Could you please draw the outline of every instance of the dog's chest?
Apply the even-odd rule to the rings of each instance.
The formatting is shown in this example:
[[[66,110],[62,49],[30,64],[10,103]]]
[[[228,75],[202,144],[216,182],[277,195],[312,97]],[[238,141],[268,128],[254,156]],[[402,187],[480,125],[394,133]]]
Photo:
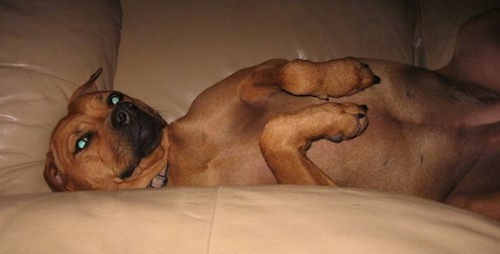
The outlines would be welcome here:
[[[274,183],[275,181],[263,158],[258,145],[257,133],[249,132],[242,134],[222,128],[209,128],[205,125],[195,125],[180,123],[173,126],[169,131],[169,137],[171,142],[169,155],[170,179],[172,185],[209,185],[232,184],[238,185],[266,183]]]

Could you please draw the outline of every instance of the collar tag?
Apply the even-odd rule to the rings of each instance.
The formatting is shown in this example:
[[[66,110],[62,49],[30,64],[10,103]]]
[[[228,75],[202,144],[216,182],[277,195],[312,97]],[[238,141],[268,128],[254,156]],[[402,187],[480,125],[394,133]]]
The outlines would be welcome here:
[[[161,188],[166,186],[168,182],[167,171],[168,173],[168,165],[165,169],[160,172],[153,178],[148,186],[148,188]]]

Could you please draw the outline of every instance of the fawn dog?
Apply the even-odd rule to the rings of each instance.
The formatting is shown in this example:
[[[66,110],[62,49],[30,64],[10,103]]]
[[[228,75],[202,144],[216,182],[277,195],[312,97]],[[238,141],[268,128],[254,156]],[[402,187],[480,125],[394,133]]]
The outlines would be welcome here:
[[[434,71],[378,60],[347,58],[318,63],[301,60],[273,60],[239,71],[204,91],[197,97],[184,117],[167,124],[156,111],[142,102],[116,91],[98,91],[95,83],[99,71],[73,94],[68,107],[68,115],[61,120],[53,132],[45,169],[45,178],[54,190],[145,188],[162,172],[168,176],[167,186],[191,185],[254,184],[310,184],[360,187],[411,194],[467,208],[500,221],[500,10],[495,10],[470,20],[461,27],[453,59],[444,68]]]

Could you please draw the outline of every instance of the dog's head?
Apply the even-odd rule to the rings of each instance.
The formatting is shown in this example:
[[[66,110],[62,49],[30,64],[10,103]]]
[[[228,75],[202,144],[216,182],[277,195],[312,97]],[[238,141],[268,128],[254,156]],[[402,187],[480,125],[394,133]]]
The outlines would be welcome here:
[[[99,69],[93,76],[72,95],[68,108],[68,113],[57,125],[52,134],[44,172],[45,179],[53,190],[68,191],[81,190],[104,189],[145,188],[156,174],[166,167],[167,161],[168,143],[166,123],[157,112],[142,102],[117,91],[98,91],[95,81],[101,73]]]

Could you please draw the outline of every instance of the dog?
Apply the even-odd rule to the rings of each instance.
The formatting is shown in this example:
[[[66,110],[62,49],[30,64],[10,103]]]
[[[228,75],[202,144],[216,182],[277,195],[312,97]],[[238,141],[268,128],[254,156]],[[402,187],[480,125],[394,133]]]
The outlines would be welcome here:
[[[71,96],[67,115],[56,125],[51,138],[44,173],[47,183],[56,191],[141,188],[162,185],[161,177],[169,179],[165,186],[194,186],[269,184],[305,184],[358,187],[410,194],[455,205],[500,220],[500,10],[493,10],[466,22],[460,29],[455,52],[450,63],[440,70],[432,71],[382,60],[347,58],[316,63],[304,60],[272,60],[239,71],[204,91],[195,99],[186,115],[168,125],[157,111],[138,100],[116,91],[99,91],[95,82],[99,75],[99,70]]]

